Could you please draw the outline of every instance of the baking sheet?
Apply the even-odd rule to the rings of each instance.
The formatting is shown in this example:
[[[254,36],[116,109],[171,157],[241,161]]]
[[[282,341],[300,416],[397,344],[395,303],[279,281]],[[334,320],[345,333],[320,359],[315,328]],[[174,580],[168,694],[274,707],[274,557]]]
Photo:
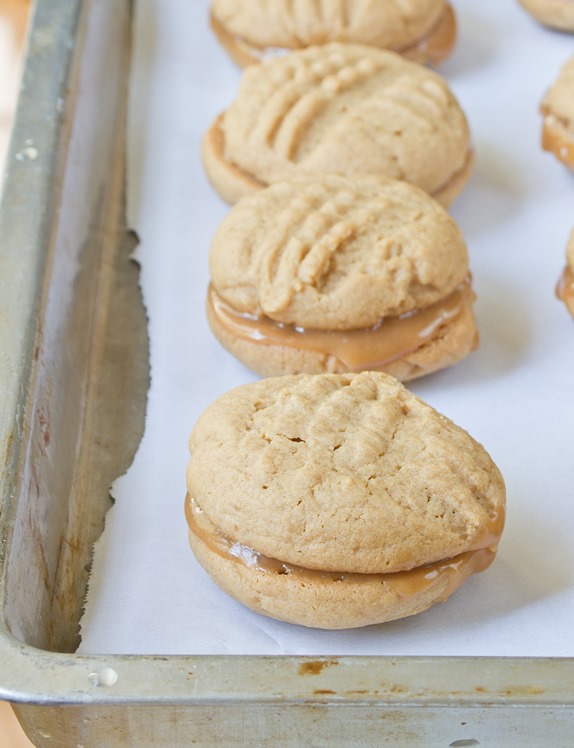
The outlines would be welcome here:
[[[96,546],[82,629],[82,653],[161,654],[304,654],[573,656],[574,652],[574,482],[573,478],[574,370],[574,323],[552,293],[564,261],[565,242],[574,221],[574,178],[540,147],[539,100],[574,47],[574,37],[543,30],[515,3],[455,1],[461,31],[455,55],[440,67],[469,117],[477,158],[474,176],[451,210],[467,239],[477,296],[476,310],[481,337],[480,349],[455,367],[410,384],[412,390],[482,441],[504,474],[508,493],[507,525],[496,562],[486,573],[472,577],[450,600],[417,617],[358,630],[331,632],[311,630],[267,619],[249,611],[219,591],[200,568],[189,550],[183,508],[188,435],[199,413],[223,391],[257,378],[221,348],[206,326],[204,308],[210,238],[228,209],[210,189],[201,169],[198,143],[212,120],[234,97],[240,73],[217,45],[207,26],[208,0],[139,0],[136,5],[136,47],[130,96],[128,221],[141,238],[136,257],[142,266],[142,289],[150,320],[152,378],[144,437],[131,469],[112,486],[116,503],[107,515],[105,531]]]

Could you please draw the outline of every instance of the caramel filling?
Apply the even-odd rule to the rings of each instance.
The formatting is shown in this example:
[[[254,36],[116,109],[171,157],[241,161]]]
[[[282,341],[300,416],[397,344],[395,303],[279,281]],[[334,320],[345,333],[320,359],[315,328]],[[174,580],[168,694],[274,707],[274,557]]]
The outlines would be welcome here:
[[[448,207],[456,196],[461,191],[469,177],[474,164],[475,156],[473,147],[469,147],[466,154],[464,163],[460,170],[451,175],[442,185],[431,192],[428,193],[444,207]]]
[[[556,294],[559,299],[564,302],[571,314],[574,316],[574,272],[570,266],[566,266],[558,282],[556,289]]]
[[[401,47],[392,48],[392,50],[417,60],[427,60],[433,64],[437,64],[450,54],[454,45],[456,34],[456,21],[452,6],[448,4],[435,26],[419,39],[411,42]],[[292,48],[267,46],[261,47],[252,43],[244,37],[230,33],[212,13],[210,20],[212,29],[224,47],[237,55],[241,64],[245,65],[263,61],[276,56],[288,53],[302,47]]]
[[[436,336],[441,328],[459,316],[463,310],[471,306],[474,296],[468,279],[446,298],[424,309],[405,313],[399,316],[385,318],[373,327],[349,330],[330,330],[308,329],[276,322],[265,316],[260,317],[238,313],[225,303],[211,286],[208,293],[208,312],[227,333],[262,345],[275,345],[308,350],[333,356],[350,371],[377,370],[415,351]]]
[[[454,12],[452,7],[449,3],[438,22],[431,31],[416,42],[400,49],[394,50],[408,57],[417,60],[427,61],[434,65],[439,63],[450,55],[454,46],[456,35],[456,21]]]
[[[569,127],[569,123],[565,120],[547,112],[543,108],[544,117],[542,133],[542,146],[544,150],[554,153],[556,157],[568,166],[574,169],[574,133]]]
[[[212,552],[225,559],[240,563],[249,568],[267,574],[292,575],[303,581],[345,582],[356,584],[378,581],[390,586],[403,599],[414,598],[429,589],[446,576],[447,584],[440,600],[446,600],[471,574],[483,571],[489,567],[495,557],[504,522],[504,516],[502,512],[495,517],[479,541],[480,547],[474,547],[452,558],[407,570],[389,573],[353,573],[315,570],[287,563],[264,555],[249,547],[232,540],[215,527],[192,497],[187,494],[185,502],[185,512],[189,530]]]

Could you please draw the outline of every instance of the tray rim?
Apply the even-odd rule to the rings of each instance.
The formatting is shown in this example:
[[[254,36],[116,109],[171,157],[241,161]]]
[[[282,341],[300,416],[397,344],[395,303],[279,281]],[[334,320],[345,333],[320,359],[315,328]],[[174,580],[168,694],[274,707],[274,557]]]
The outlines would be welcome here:
[[[0,650],[3,668],[0,698],[10,701],[39,705],[66,706],[91,704],[128,706],[146,704],[181,706],[200,706],[234,704],[285,705],[308,704],[418,708],[491,707],[574,710],[574,662],[572,658],[550,658],[378,656],[338,656],[188,655],[73,655],[40,650],[20,642],[6,632],[0,631]],[[348,688],[360,681],[361,688]]]
[[[330,656],[226,656],[72,655],[38,649],[15,639],[0,622],[0,697],[9,701],[42,705],[115,705],[160,704],[164,705],[271,704],[356,704],[396,707],[513,707],[574,709],[574,658]],[[0,325],[0,378],[5,379],[2,413],[10,416],[0,420],[0,449],[6,448],[9,460],[0,480],[2,519],[0,526],[0,604],[3,598],[10,533],[10,522],[16,498],[11,484],[20,451],[25,448],[24,407],[32,378],[35,333],[41,323],[37,301],[44,271],[44,258],[39,249],[49,230],[51,202],[46,198],[64,160],[66,138],[61,135],[70,114],[65,108],[54,110],[52,101],[66,102],[66,90],[70,86],[75,52],[74,41],[87,0],[37,0],[30,26],[22,88],[9,148],[0,216],[0,234],[25,267],[19,286],[0,282],[8,307],[15,311],[9,327]],[[24,161],[34,159],[34,171],[24,175]],[[341,683],[361,682],[361,689],[341,689]],[[27,221],[20,220],[24,209]]]

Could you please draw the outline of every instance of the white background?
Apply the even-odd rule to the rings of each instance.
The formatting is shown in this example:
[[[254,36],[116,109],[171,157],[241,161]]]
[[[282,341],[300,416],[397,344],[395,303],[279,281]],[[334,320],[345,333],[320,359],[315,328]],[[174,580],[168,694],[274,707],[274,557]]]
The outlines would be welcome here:
[[[506,478],[508,497],[507,524],[496,562],[486,573],[472,577],[450,600],[417,617],[365,629],[334,632],[314,631],[265,619],[223,595],[200,568],[189,549],[183,509],[188,435],[199,413],[223,391],[256,378],[221,348],[207,328],[203,306],[208,279],[207,258],[211,237],[227,209],[207,184],[199,162],[199,141],[213,119],[234,97],[240,73],[218,46],[207,26],[208,0],[139,0],[137,7],[137,43],[131,92],[129,221],[142,239],[136,255],[142,264],[142,287],[150,319],[152,380],[144,438],[131,470],[114,485],[115,506],[107,516],[105,533],[97,544],[82,631],[82,652],[139,654],[260,653],[269,654],[574,655],[574,322],[552,293],[563,264],[567,236],[574,223],[574,177],[539,147],[541,123],[538,102],[574,48],[574,37],[543,30],[512,0],[455,1],[460,31],[456,52],[441,68],[469,117],[477,158],[474,176],[451,210],[469,243],[481,347],[461,364],[409,385],[418,394],[484,443]]]

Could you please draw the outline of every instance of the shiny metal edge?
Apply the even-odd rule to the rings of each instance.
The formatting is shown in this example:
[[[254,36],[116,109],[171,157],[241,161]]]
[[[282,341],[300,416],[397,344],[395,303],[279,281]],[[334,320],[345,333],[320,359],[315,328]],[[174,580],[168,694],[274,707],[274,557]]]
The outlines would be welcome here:
[[[66,109],[66,94],[82,0],[54,0],[51,13],[48,2],[39,2],[35,8],[28,36],[26,63],[23,73],[18,106],[6,159],[0,213],[0,379],[2,386],[0,405],[0,499],[0,518],[0,564],[10,531],[11,503],[13,499],[12,483],[26,428],[24,407],[33,374],[33,354],[39,322],[39,307],[46,261],[45,240],[51,229],[57,183],[60,178],[71,114]],[[4,579],[0,565],[0,596]]]
[[[574,669],[570,658],[408,657],[327,657],[291,656],[107,656],[73,655],[45,652],[23,644],[3,633],[0,640],[3,681],[8,673],[11,683],[0,686],[0,697],[11,701],[47,705],[127,705],[146,704],[186,706],[236,704],[345,704],[387,706],[397,708],[472,706],[477,707],[518,707],[554,709],[574,716]]]
[[[558,721],[572,719],[574,704],[574,659],[501,658],[345,657],[313,657],[173,656],[80,656],[43,651],[19,642],[2,626],[0,630],[0,697],[16,702],[43,705],[183,705],[266,704],[367,705],[402,709],[407,713],[425,706],[449,709],[462,706],[489,709],[525,708],[525,721],[535,720],[537,711],[552,709]],[[0,235],[4,244],[0,277],[0,322],[10,317],[11,325],[0,324],[0,380],[3,384],[0,405],[0,454],[9,455],[0,475],[0,600],[3,594],[5,550],[9,542],[14,498],[12,483],[20,452],[25,448],[26,416],[24,408],[33,375],[33,355],[45,259],[41,254],[42,240],[51,227],[53,186],[60,178],[71,114],[66,108],[66,91],[69,84],[82,0],[40,0],[34,16],[28,60],[8,160],[6,188],[0,212]],[[54,110],[53,101],[62,103]]]
[[[53,0],[53,2],[39,2],[34,6],[26,44],[26,63],[23,70],[19,98],[4,169],[0,207],[0,502],[0,607],[2,611],[5,593],[7,552],[12,535],[17,498],[14,488],[16,473],[26,447],[28,428],[26,407],[33,384],[35,372],[34,352],[41,325],[40,312],[48,253],[46,249],[51,232],[73,114],[68,93],[74,60],[74,50],[81,14],[82,0]]]

